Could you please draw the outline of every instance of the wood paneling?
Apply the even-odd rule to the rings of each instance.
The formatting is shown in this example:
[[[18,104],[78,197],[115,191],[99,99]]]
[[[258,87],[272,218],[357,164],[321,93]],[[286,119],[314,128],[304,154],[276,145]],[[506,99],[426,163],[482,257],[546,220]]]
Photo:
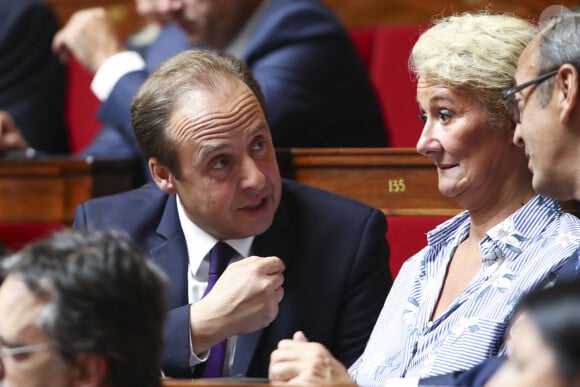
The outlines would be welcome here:
[[[60,22],[61,26],[65,24],[73,13],[79,10],[99,6],[105,7],[111,18],[114,21],[120,37],[125,38],[131,33],[143,26],[143,20],[136,12],[134,0],[45,0],[54,7],[53,8]]]
[[[327,148],[323,149],[278,149],[278,155],[282,174],[297,181],[351,197],[380,209],[387,215],[454,215],[462,210],[455,202],[439,194],[437,171],[430,159],[420,155],[412,148]],[[119,159],[91,161],[71,158],[42,158],[38,159],[0,159],[0,222],[60,222],[67,225],[72,223],[76,205],[93,197],[116,193],[134,188],[134,176],[141,166],[137,160]],[[577,214],[580,208],[577,202],[563,202],[564,209]]]
[[[537,18],[546,7],[555,4],[552,0],[498,0],[494,1],[484,0],[464,0],[458,1],[438,0],[322,0],[331,7],[347,27],[369,27],[387,24],[425,24],[438,16],[449,15],[455,12],[473,11],[485,8],[495,11],[509,12],[527,18]],[[73,12],[80,9],[96,6],[105,6],[114,17],[122,36],[126,36],[131,32],[136,30],[142,25],[142,21],[135,11],[134,0],[45,0],[53,5],[62,23],[66,22]],[[569,7],[580,4],[579,0],[559,0],[557,3]]]
[[[297,181],[351,197],[380,209],[387,215],[454,215],[462,210],[455,202],[441,195],[437,187],[437,173],[431,160],[418,154],[413,148],[380,148],[368,149],[340,148],[338,149],[290,149],[288,159],[280,163],[290,163],[291,167],[281,166],[284,173]]]
[[[260,381],[250,378],[246,380],[243,378],[217,378],[215,379],[196,379],[190,380],[168,379],[163,379],[163,387],[185,387],[189,386],[204,387],[214,387],[218,386],[225,387],[269,387],[275,385],[265,381]],[[343,383],[339,384],[326,384],[325,387],[356,387],[356,384],[346,384]],[[293,385],[284,385],[287,387],[293,387]]]
[[[507,12],[529,19],[538,18],[544,9],[556,2],[549,0],[498,0],[494,1],[486,0],[463,0],[459,1],[433,0],[428,1],[420,0],[322,0],[332,8],[347,27],[369,27],[386,24],[425,24],[432,20],[441,16],[447,16],[456,12],[473,11],[484,9],[489,9],[490,11]],[[579,0],[560,0],[556,3],[569,7],[580,4]]]
[[[142,168],[136,160],[122,159],[117,159],[93,161],[80,159],[64,158],[44,158],[36,159],[16,158],[12,159],[1,158],[0,163],[0,222],[5,223],[60,223],[71,226],[74,218],[74,211],[77,205],[94,197],[125,191],[134,187],[134,178],[137,168]]]
[[[380,209],[387,215],[426,215],[449,216],[454,215],[463,210],[452,200],[440,194],[438,187],[438,178],[437,171],[431,159],[418,154],[414,148],[344,148],[320,149],[297,149],[277,150],[282,174],[297,181],[351,197]],[[580,206],[578,202],[570,201],[561,203],[564,209],[580,216]]]

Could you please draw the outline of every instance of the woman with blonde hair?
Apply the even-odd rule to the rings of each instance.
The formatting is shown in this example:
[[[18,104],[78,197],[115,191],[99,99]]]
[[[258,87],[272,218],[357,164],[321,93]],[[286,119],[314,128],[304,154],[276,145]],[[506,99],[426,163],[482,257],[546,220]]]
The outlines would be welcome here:
[[[292,340],[282,340],[270,360],[270,380],[293,383],[355,382],[363,386],[384,385],[387,381],[398,378],[422,378],[467,369],[505,350],[503,340],[505,330],[519,296],[556,273],[567,258],[575,253],[576,243],[569,235],[580,235],[580,221],[573,216],[562,212],[558,202],[534,193],[524,151],[511,142],[516,123],[502,101],[501,91],[514,85],[513,77],[520,54],[534,35],[534,29],[527,21],[511,15],[466,14],[443,18],[422,34],[412,50],[410,68],[417,78],[417,100],[424,127],[417,144],[418,152],[431,158],[437,167],[439,190],[466,210],[427,233],[427,246],[403,265],[390,292],[364,352],[348,371],[319,344],[309,342],[298,332]]]

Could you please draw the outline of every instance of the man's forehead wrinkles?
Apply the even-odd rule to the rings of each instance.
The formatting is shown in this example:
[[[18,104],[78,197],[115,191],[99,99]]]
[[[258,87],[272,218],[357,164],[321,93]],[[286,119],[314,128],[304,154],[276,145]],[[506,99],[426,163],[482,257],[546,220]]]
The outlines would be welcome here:
[[[260,106],[256,102],[252,94],[247,94],[242,98],[232,101],[232,109],[228,110],[214,110],[201,115],[195,115],[195,111],[190,115],[185,112],[185,114],[176,114],[174,127],[173,131],[176,136],[180,137],[193,130],[197,129],[208,130],[214,128],[218,130],[223,127],[235,124],[242,124],[255,118],[257,114],[263,115]],[[196,138],[197,132],[194,136]]]

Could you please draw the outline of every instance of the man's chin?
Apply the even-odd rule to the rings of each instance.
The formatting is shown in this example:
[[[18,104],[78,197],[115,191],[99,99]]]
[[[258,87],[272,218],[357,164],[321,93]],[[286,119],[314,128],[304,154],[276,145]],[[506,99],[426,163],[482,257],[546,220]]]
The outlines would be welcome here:
[[[555,199],[560,201],[574,199],[571,195],[566,194],[566,190],[562,190],[563,186],[564,185],[555,183],[550,179],[546,179],[540,172],[536,171],[532,180],[532,185],[535,192]]]

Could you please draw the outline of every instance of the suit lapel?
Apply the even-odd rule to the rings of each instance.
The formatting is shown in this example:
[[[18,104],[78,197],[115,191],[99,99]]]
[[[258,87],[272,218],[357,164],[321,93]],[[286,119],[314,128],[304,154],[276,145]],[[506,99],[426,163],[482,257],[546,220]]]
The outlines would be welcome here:
[[[166,287],[168,304],[169,309],[188,304],[187,278],[188,256],[184,235],[181,229],[177,213],[176,195],[169,195],[157,229],[157,234],[149,245],[150,246],[149,253],[150,258],[165,271],[169,280]]]
[[[283,199],[274,218],[272,225],[268,230],[254,239],[252,254],[258,256],[277,256],[283,260],[286,266],[288,266],[292,253],[292,241],[294,237],[288,217],[289,212]],[[260,329],[251,333],[238,336],[231,372],[231,376],[246,376],[257,347],[265,329]],[[283,313],[281,308],[277,318]]]

